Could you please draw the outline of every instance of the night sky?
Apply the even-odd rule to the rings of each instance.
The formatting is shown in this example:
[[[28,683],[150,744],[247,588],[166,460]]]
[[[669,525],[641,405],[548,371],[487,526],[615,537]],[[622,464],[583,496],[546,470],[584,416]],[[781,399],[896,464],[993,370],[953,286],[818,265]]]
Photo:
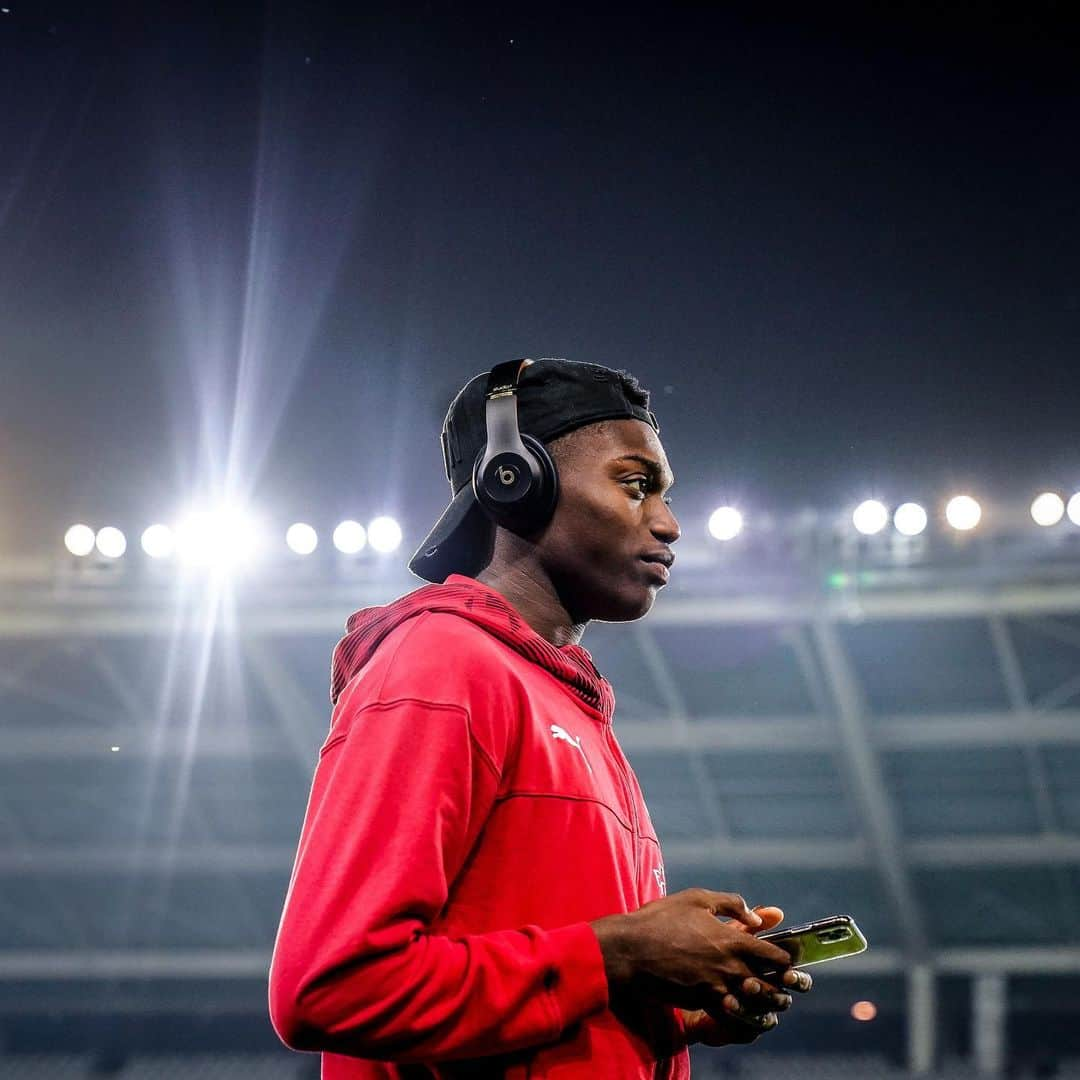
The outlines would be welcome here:
[[[668,8],[648,16],[563,14],[547,5],[516,13],[455,15],[451,6],[222,5],[223,12],[182,5],[78,6],[9,2],[0,30],[0,555],[61,551],[62,530],[75,519],[138,530],[222,483],[251,497],[277,522],[397,513],[415,543],[446,501],[437,429],[452,393],[470,376],[512,356],[560,356],[629,368],[653,391],[685,532],[721,499],[761,508],[846,505],[870,493],[932,501],[957,485],[1023,501],[1043,486],[1080,489],[1080,203],[1080,36],[1065,4],[953,5],[948,21],[916,9],[868,18],[833,8],[812,18],[775,7]]]

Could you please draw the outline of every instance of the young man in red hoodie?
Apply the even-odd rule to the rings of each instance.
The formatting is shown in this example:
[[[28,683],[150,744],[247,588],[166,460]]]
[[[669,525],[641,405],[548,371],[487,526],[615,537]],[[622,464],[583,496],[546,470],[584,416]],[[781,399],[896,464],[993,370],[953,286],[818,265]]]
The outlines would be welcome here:
[[[317,767],[270,971],[270,1012],[278,1036],[295,1049],[322,1052],[324,1080],[425,1077],[685,1079],[689,1074],[688,1044],[751,1042],[791,1004],[790,990],[809,990],[810,976],[791,969],[787,953],[754,936],[783,918],[778,908],[749,909],[740,896],[695,888],[667,897],[662,855],[640,789],[613,731],[614,692],[579,641],[589,620],[625,622],[645,616],[668,575],[680,529],[665,495],[673,480],[646,392],[631,375],[595,365],[548,360],[512,362],[471,380],[451,404],[441,438],[453,499],[409,566],[430,584],[384,606],[356,612],[333,656],[331,728]]]

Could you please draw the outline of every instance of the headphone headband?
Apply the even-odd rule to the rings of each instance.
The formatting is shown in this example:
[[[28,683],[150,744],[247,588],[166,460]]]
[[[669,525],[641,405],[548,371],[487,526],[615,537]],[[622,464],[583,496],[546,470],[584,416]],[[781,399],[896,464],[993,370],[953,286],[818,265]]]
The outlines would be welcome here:
[[[530,359],[520,359],[499,363],[489,373],[485,395],[485,399],[490,399],[516,393],[520,377],[525,368],[534,362]]]

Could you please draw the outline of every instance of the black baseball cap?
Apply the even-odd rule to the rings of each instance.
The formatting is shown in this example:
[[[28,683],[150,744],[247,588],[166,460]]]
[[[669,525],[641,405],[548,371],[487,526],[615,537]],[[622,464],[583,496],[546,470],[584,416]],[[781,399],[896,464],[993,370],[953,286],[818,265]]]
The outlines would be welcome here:
[[[450,573],[475,574],[490,561],[496,531],[472,492],[473,466],[487,439],[485,397],[489,372],[474,376],[453,399],[444,421],[441,436],[445,471],[451,488],[452,500],[408,563],[410,571],[429,582],[442,583]],[[648,391],[642,390],[646,402],[643,407],[630,399],[621,377],[628,373],[594,364],[560,359],[543,359],[527,364],[518,379],[517,408],[519,431],[545,444],[580,427],[605,420],[630,418],[644,421],[659,433],[659,426],[648,406]]]

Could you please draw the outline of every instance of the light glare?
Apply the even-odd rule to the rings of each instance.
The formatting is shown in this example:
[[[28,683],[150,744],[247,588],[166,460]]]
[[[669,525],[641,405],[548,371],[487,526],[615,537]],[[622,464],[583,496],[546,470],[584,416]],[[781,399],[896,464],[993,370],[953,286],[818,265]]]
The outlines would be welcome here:
[[[95,545],[95,535],[93,529],[84,524],[77,524],[70,527],[65,533],[64,542],[67,549],[73,556],[82,557],[90,554]]]
[[[725,506],[716,509],[710,516],[708,523],[708,530],[715,539],[722,541],[728,541],[734,539],[741,531],[743,527],[743,518],[740,512],[733,507]]]
[[[142,532],[141,541],[142,550],[151,558],[156,559],[169,558],[175,550],[175,538],[171,529],[166,525],[158,523],[150,526]]]
[[[907,502],[898,507],[893,518],[896,529],[904,536],[912,537],[921,534],[927,526],[928,518],[926,511],[921,505],[913,502]]]
[[[380,553],[390,553],[398,548],[402,539],[402,530],[394,518],[387,516],[379,516],[369,523],[367,534],[367,538],[373,549]]]
[[[126,538],[121,530],[110,526],[106,526],[99,530],[96,537],[96,547],[101,555],[110,559],[120,558],[126,551]]]
[[[317,548],[318,538],[315,528],[305,523],[299,522],[291,525],[286,532],[286,542],[288,546],[294,553],[304,556],[311,554]]]
[[[873,535],[879,533],[887,525],[889,516],[887,508],[878,500],[868,499],[858,505],[852,515],[852,521],[856,529],[863,535]]]
[[[949,500],[945,510],[947,522],[955,529],[959,531],[968,531],[974,529],[979,523],[982,513],[980,505],[975,499],[967,495],[958,495]]]
[[[351,519],[341,522],[335,529],[333,535],[334,546],[341,552],[348,555],[355,554],[364,548],[367,539],[364,527],[359,523]]]
[[[1065,502],[1056,492],[1045,492],[1040,494],[1033,500],[1030,511],[1032,517],[1036,524],[1045,527],[1053,526],[1061,520],[1065,512]]]
[[[176,548],[181,560],[188,565],[222,570],[239,567],[257,556],[260,544],[257,525],[246,513],[237,509],[229,508],[217,511],[200,511],[190,514],[177,529]]]
[[[1067,505],[1067,514],[1071,522],[1080,527],[1080,492],[1076,492],[1070,498]]]

